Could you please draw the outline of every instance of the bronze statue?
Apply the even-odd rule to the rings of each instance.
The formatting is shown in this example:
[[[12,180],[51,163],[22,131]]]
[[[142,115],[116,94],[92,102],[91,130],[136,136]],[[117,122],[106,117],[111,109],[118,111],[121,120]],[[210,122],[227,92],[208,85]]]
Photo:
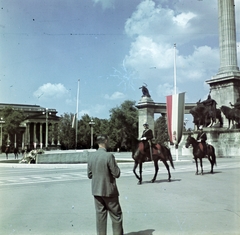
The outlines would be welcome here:
[[[237,128],[239,128],[240,126],[240,98],[238,98],[236,102],[237,103],[232,104],[230,101],[229,103],[231,107],[223,106],[225,105],[221,106],[221,110],[225,116],[228,120],[228,130],[230,127],[231,122],[232,124],[232,129],[234,125],[235,122]],[[232,107],[234,108],[231,108]]]
[[[151,97],[147,88],[147,84],[145,83],[143,84],[146,84],[141,87],[138,89],[142,89],[142,95],[143,93],[142,97]]]
[[[216,121],[218,119],[220,123],[220,127],[224,126],[223,125],[223,122],[220,109],[218,109],[216,108],[217,102],[213,99],[212,99],[210,94],[209,94],[207,99],[201,102],[201,100],[200,99],[197,103],[197,106],[193,107],[190,111],[194,119],[193,121],[195,125],[199,128],[199,126],[203,125],[205,127],[211,127]]]

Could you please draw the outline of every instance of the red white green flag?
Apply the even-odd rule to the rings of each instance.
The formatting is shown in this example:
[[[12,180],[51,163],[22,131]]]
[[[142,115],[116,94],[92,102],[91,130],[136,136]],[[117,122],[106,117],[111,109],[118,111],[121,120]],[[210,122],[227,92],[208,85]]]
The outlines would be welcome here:
[[[176,146],[180,143],[182,136],[184,121],[185,100],[185,93],[181,93],[172,95],[166,97],[167,115],[167,121],[168,131],[170,142],[174,143]]]

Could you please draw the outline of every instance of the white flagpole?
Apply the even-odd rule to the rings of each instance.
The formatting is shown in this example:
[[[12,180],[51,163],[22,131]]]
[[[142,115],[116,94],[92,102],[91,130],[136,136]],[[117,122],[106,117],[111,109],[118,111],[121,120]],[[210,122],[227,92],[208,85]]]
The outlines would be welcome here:
[[[176,95],[177,94],[177,90],[176,77],[176,42],[174,45],[174,94]]]
[[[174,45],[174,95],[178,94],[177,93],[177,89],[176,74],[176,42]],[[177,149],[175,144],[176,161],[178,161],[178,147]]]
[[[76,126],[75,134],[76,132],[75,137],[75,148],[77,151],[77,137],[78,123],[78,108],[79,94],[79,87],[80,79],[78,79],[78,85],[77,94],[77,98],[76,113],[76,120],[75,118],[76,123],[75,128]]]

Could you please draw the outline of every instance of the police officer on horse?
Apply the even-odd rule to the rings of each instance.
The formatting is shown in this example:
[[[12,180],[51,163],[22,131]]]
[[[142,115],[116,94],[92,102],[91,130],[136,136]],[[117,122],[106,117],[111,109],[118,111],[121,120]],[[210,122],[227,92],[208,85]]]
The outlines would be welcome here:
[[[203,128],[201,125],[199,128],[199,132],[197,136],[197,141],[201,143],[202,143],[203,148],[204,156],[207,156],[208,152],[207,154],[207,146],[206,139],[207,141],[207,136],[205,132],[203,132]]]
[[[148,160],[152,160],[152,148],[151,150],[152,145],[153,133],[151,129],[149,129],[149,127],[148,123],[145,123],[143,124],[144,130],[142,134],[141,139],[144,145],[144,152],[146,153],[148,153],[146,154],[150,156],[150,159]]]

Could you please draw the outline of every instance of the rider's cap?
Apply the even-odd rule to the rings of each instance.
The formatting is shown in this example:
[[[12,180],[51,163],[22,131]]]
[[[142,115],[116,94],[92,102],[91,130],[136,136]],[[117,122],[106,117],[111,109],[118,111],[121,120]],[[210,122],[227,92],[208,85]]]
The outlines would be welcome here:
[[[143,126],[149,126],[149,124],[148,123],[144,123]]]

